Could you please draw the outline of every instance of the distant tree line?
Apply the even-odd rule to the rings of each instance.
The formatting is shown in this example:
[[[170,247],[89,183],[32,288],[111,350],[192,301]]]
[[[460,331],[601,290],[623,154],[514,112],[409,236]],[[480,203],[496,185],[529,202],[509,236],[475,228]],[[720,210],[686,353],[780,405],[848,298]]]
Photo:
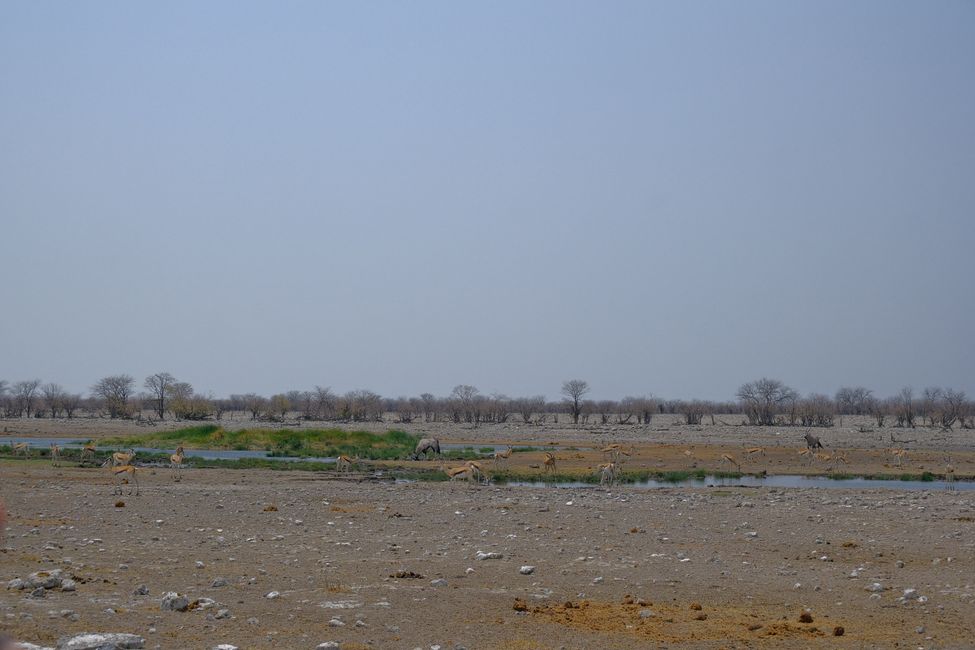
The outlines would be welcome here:
[[[765,378],[740,385],[734,401],[662,399],[649,395],[624,397],[618,400],[588,400],[589,383],[576,379],[563,382],[558,399],[550,401],[544,396],[512,397],[499,393],[483,394],[473,385],[459,384],[446,397],[425,393],[412,397],[384,397],[365,388],[337,394],[328,387],[317,386],[310,390],[293,390],[268,396],[250,393],[218,398],[196,392],[191,384],[177,379],[167,371],[146,376],[139,389],[136,379],[126,374],[106,376],[93,383],[87,395],[67,392],[61,385],[35,379],[12,382],[0,380],[0,418],[74,418],[79,416],[149,420],[220,420],[234,412],[252,420],[279,421],[288,420],[363,422],[373,421],[466,423],[475,426],[516,421],[523,424],[650,425],[655,414],[674,414],[688,425],[717,424],[719,414],[742,415],[748,424],[762,426],[832,427],[841,415],[870,416],[878,426],[959,428],[975,429],[975,404],[961,391],[931,386],[916,394],[912,388],[905,388],[894,396],[881,398],[865,387],[841,387],[832,397],[815,393],[803,396],[779,380]]]

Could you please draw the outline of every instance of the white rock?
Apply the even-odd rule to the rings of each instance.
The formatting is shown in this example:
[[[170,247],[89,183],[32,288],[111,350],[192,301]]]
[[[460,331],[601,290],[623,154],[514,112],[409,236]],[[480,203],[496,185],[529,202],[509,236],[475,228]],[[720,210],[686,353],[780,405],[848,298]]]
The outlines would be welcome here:
[[[870,592],[877,593],[884,591],[885,587],[880,583],[875,582],[867,586],[865,589]]]
[[[475,558],[477,560],[498,559],[502,559],[503,557],[502,553],[493,552],[489,552],[477,551]]]
[[[144,648],[145,640],[137,635],[122,633],[87,633],[68,637],[63,637],[58,641],[57,650],[121,650],[140,649]]]
[[[265,598],[270,599],[275,599],[279,597],[280,593],[277,591],[271,591],[265,595]]]
[[[175,592],[168,592],[162,596],[161,607],[162,610],[177,611],[186,611],[189,606],[189,599]]]
[[[316,650],[338,650],[340,647],[340,643],[332,641],[328,641],[320,644],[316,648]]]
[[[519,573],[523,575],[532,575],[535,571],[536,567],[531,565],[525,565],[520,567]]]

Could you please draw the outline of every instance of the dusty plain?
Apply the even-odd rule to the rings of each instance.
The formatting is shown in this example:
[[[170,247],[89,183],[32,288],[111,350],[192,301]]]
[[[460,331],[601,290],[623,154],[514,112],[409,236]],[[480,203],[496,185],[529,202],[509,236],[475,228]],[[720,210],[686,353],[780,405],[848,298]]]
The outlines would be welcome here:
[[[355,480],[324,472],[187,468],[178,484],[164,468],[143,468],[140,494],[116,496],[107,470],[41,461],[0,460],[0,492],[10,512],[0,562],[0,627],[21,640],[52,646],[61,636],[88,631],[138,633],[149,648],[212,648],[223,642],[244,648],[313,648],[331,640],[346,648],[668,648],[975,648],[975,491],[946,491],[939,481],[926,491],[744,488],[556,488]],[[662,419],[652,427],[482,426],[377,424],[437,435],[445,441],[571,447],[557,451],[561,470],[588,472],[602,460],[597,448],[611,441],[637,445],[627,468],[729,470],[722,453],[736,454],[744,472],[823,473],[828,470],[797,456],[804,429],[743,427],[730,423],[689,427]],[[841,448],[849,463],[835,471],[854,474],[940,471],[949,452],[961,478],[975,473],[970,431],[880,429],[858,423],[819,431],[831,453]],[[131,423],[40,421],[2,421],[6,435],[92,438],[146,430]],[[45,589],[42,597],[3,586],[10,580],[57,568],[77,581],[76,590]],[[216,604],[183,612],[161,609],[162,595],[172,591]],[[891,436],[914,440],[903,466],[894,466],[885,450]],[[519,469],[539,463],[541,451],[513,454]],[[741,461],[750,446],[766,446],[766,455]]]

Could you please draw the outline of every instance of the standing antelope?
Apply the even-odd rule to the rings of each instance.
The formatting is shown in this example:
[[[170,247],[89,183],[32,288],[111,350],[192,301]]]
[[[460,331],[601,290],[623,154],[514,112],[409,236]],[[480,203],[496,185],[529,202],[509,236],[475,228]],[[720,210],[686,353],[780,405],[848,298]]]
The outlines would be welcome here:
[[[809,447],[805,449],[801,449],[798,453],[799,456],[805,458],[810,465],[813,459],[813,453]]]
[[[112,467],[121,466],[130,466],[135,456],[134,449],[130,448],[127,452],[114,452],[109,459]]]
[[[763,447],[752,447],[745,450],[745,455],[750,458],[757,456],[766,456],[766,449]]]
[[[123,482],[129,483],[129,494],[132,495],[132,483],[134,483],[136,488],[136,495],[139,495],[139,486],[136,474],[137,468],[132,465],[120,465],[111,467],[112,474],[115,480],[115,489],[112,493],[121,495]]]
[[[898,448],[896,449],[888,449],[888,453],[892,455],[895,459],[896,466],[900,467],[903,461],[907,456],[907,450],[902,448]]]
[[[175,454],[170,456],[170,468],[172,469],[174,481],[181,481],[181,471],[184,458],[184,449],[182,445],[177,447]]]
[[[496,451],[493,456],[493,461],[496,468],[502,465],[507,465],[507,461],[513,453],[513,449],[509,445],[505,451]]]
[[[56,467],[60,467],[61,450],[59,446],[55,443],[51,443],[50,446],[52,466]]]
[[[12,454],[15,456],[19,455],[23,455],[26,459],[30,459],[30,446],[28,442],[21,442],[19,443],[14,443],[12,446]]]
[[[444,470],[451,481],[460,479],[472,482],[476,479],[478,471],[476,468],[469,464],[465,464],[465,465],[458,467],[445,468]]]
[[[809,432],[806,432],[803,436],[807,444],[807,448],[811,450],[819,448],[825,448],[821,441],[818,437],[814,436]]]
[[[346,455],[341,455],[336,458],[336,469],[340,472],[351,472],[353,465],[353,459]]]
[[[600,479],[600,486],[607,484],[611,486],[617,482],[618,478],[618,470],[617,465],[613,462],[599,465]]]
[[[87,444],[82,448],[80,459],[80,464],[84,465],[85,462],[89,460],[93,462],[95,461],[95,451],[96,447],[94,442]]]
[[[543,463],[545,472],[548,473],[548,472],[555,473],[556,471],[556,458],[553,452],[545,452]]]
[[[947,491],[955,491],[956,488],[955,483],[955,469],[951,462],[950,456],[946,456],[945,459],[946,464],[945,475],[945,486]]]

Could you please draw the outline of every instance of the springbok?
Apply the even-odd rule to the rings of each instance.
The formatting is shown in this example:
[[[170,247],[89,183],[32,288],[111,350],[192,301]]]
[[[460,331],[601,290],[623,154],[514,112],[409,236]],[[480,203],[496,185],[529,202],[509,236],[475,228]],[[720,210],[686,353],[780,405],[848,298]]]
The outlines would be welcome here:
[[[134,449],[130,448],[127,452],[115,452],[110,456],[109,460],[112,467],[121,466],[130,466],[135,456]]]
[[[474,482],[478,479],[480,472],[477,466],[473,465],[470,462],[462,466],[446,468],[444,470],[450,481],[459,480],[466,480],[470,482]]]
[[[52,464],[53,467],[60,467],[61,450],[59,446],[54,443],[50,443],[50,449]]]
[[[136,488],[136,495],[139,495],[139,486],[136,474],[137,468],[132,465],[119,465],[111,468],[112,473],[115,480],[115,489],[112,493],[122,495],[122,487],[123,483],[129,483],[129,494],[132,495],[132,483],[134,483]]]
[[[804,457],[807,461],[807,463],[811,465],[813,458],[813,453],[810,448],[801,449],[798,453],[799,457]]]
[[[419,460],[420,456],[426,457],[427,452],[432,452],[439,457],[441,454],[440,441],[436,438],[422,438],[417,444],[413,456],[413,460]]]
[[[23,455],[26,459],[30,459],[30,447],[29,442],[21,442],[19,443],[14,443],[12,446],[12,454],[15,456],[19,455]]]
[[[950,456],[946,456],[945,459],[946,464],[945,475],[945,488],[949,491],[956,491],[955,480],[955,469],[951,462]]]
[[[496,451],[493,455],[493,463],[496,468],[502,465],[507,465],[507,461],[513,453],[513,448],[509,445],[505,451]]]
[[[87,461],[95,462],[96,443],[92,442],[83,446],[81,453],[80,460],[80,464],[83,465]]]
[[[544,469],[546,473],[555,473],[557,468],[556,467],[556,458],[553,452],[545,452],[544,457],[543,463]]]
[[[732,454],[726,453],[722,455],[722,459],[730,464],[736,468],[736,471],[740,471],[740,463]]]
[[[175,453],[170,456],[170,467],[173,472],[173,477],[176,482],[181,481],[181,473],[184,457],[184,449],[182,445],[177,447],[177,448]]]
[[[886,453],[894,458],[895,465],[899,468],[907,457],[907,450],[903,448],[887,448]]]
[[[600,475],[600,485],[602,486],[607,484],[611,486],[617,482],[618,478],[618,468],[615,462],[608,462],[610,463],[603,464],[598,467]]]
[[[351,472],[354,462],[352,458],[347,455],[341,455],[336,458],[336,469],[340,472]]]
[[[766,457],[766,449],[763,447],[751,447],[745,449],[745,453],[746,457],[750,458],[758,456]]]

